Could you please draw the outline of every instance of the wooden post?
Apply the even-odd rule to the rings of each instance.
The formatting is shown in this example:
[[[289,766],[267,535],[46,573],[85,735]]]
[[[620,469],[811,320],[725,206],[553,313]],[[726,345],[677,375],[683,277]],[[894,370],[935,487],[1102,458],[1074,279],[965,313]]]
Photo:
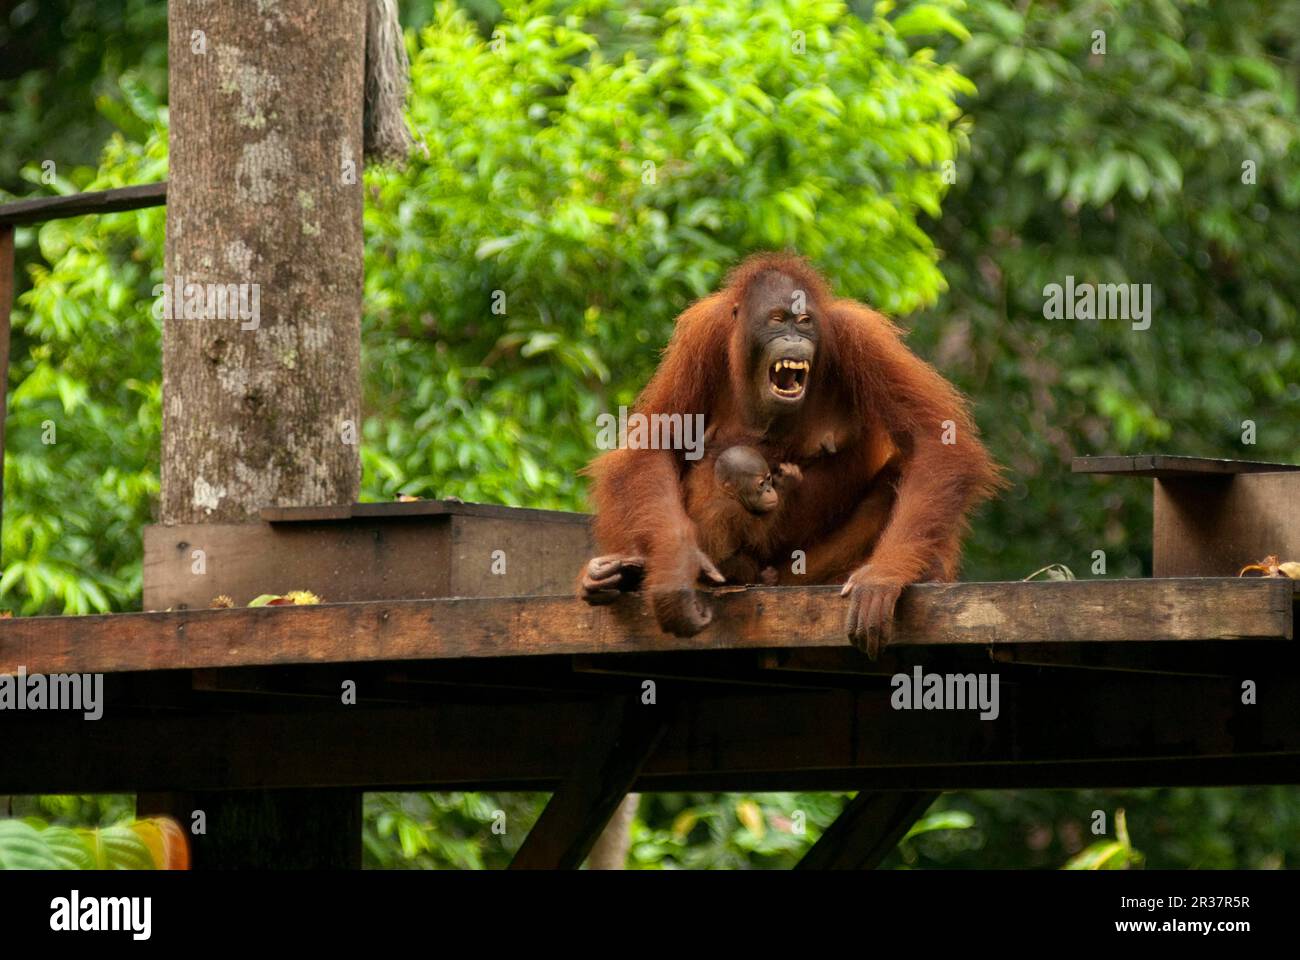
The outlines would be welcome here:
[[[360,319],[363,274],[361,173],[365,15],[362,0],[291,0],[255,6],[230,0],[171,0],[169,11],[170,143],[163,350],[162,524],[253,521],[266,506],[351,503],[359,487]],[[167,810],[191,827],[202,810],[208,833],[193,837],[196,867],[355,867],[360,855],[360,796],[354,789],[146,796],[143,805]],[[195,576],[203,576],[202,558],[195,558]]]

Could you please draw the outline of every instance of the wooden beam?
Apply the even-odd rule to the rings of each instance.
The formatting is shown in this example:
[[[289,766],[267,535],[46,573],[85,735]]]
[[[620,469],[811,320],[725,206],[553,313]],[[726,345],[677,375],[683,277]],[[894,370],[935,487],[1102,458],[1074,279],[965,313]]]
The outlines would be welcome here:
[[[1208,479],[1212,477],[1264,472],[1300,471],[1300,465],[1225,459],[1159,455],[1138,455],[1134,456],[1099,456],[1077,457],[1072,460],[1072,472],[1090,474],[1113,474],[1140,477],[1202,477]]]
[[[715,622],[694,638],[677,638],[662,632],[638,596],[626,596],[610,607],[591,608],[570,597],[460,598],[87,616],[18,618],[0,621],[0,672],[109,672],[239,666],[630,652],[847,646],[843,630],[844,602],[835,586],[800,588],[737,588],[714,591]],[[1273,579],[1156,579],[914,585],[905,591],[898,606],[894,645],[992,645],[1004,643],[1292,639],[1292,581]]]
[[[876,868],[895,847],[917,819],[923,815],[939,794],[934,792],[916,791],[883,792],[862,791],[852,800],[795,867],[801,870],[863,870]]]
[[[974,710],[894,710],[888,682],[863,690],[720,691],[714,686],[658,682],[657,701],[676,707],[670,726],[636,778],[635,790],[950,789],[961,787],[1047,787],[1198,784],[1226,785],[1240,774],[1259,784],[1300,782],[1300,673],[1262,670],[1257,674],[1257,703],[1243,705],[1240,678],[1153,677],[1129,674],[1000,682],[998,718],[982,721]],[[212,700],[147,710],[109,696],[99,721],[54,711],[0,713],[0,793],[343,787],[370,789],[555,789],[582,756],[601,721],[600,701],[589,695],[478,696],[452,691],[441,701],[412,706],[369,705],[372,691],[362,677],[356,706],[330,702],[223,709]],[[622,695],[640,693],[640,683],[628,683]]]
[[[527,520],[559,523],[589,522],[590,516],[582,513],[462,502],[458,500],[418,500],[408,501],[374,502],[316,506],[287,506],[265,507],[260,510],[260,518],[266,522],[281,524],[304,522],[352,519],[401,518],[454,515],[499,519]]]
[[[586,858],[616,809],[626,796],[644,764],[667,729],[671,708],[642,703],[636,696],[612,700],[604,706],[590,742],[578,755],[573,770],[561,783],[510,864],[511,869],[578,869]]]
[[[131,186],[103,191],[31,198],[0,205],[0,225],[23,225],[89,214],[101,214],[147,208],[166,204],[167,181],[157,183]]]

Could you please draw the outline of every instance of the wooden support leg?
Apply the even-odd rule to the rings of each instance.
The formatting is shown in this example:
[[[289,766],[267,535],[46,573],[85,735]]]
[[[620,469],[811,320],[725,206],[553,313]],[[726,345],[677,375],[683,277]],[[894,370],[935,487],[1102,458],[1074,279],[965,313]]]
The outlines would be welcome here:
[[[137,796],[137,816],[164,814],[175,818],[190,839],[193,869],[327,870],[334,869],[361,869],[362,792],[357,789],[293,789],[191,793],[144,793]],[[196,836],[192,829],[201,810],[204,832]]]
[[[910,827],[926,810],[937,797],[938,793],[922,791],[882,792],[863,791],[859,793],[797,865],[795,869],[818,870],[851,870],[875,868],[896,845]]]
[[[669,709],[656,705],[642,705],[637,698],[621,698],[609,703],[597,724],[595,737],[571,774],[559,786],[512,861],[509,869],[577,869],[587,856],[607,823],[632,786],[644,762],[652,753],[670,721]]]

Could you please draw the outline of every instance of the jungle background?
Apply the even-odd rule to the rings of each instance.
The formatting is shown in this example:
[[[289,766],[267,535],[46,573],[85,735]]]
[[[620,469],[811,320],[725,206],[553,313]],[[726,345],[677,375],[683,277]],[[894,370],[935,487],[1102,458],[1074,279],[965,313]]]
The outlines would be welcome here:
[[[631,401],[652,370],[675,315],[752,249],[794,247],[823,268],[841,293],[869,301],[902,321],[913,347],[973,397],[980,428],[1015,483],[979,513],[965,558],[966,579],[1015,579],[1054,562],[1091,577],[1093,550],[1105,550],[1108,577],[1149,574],[1150,496],[1147,483],[1068,476],[1072,455],[1155,451],[1293,462],[1300,451],[1300,373],[1295,304],[1300,298],[1300,1],[1084,0],[1073,2],[752,0],[402,1],[414,82],[408,115],[421,145],[405,170],[367,171],[363,500],[406,494],[550,508],[585,508],[580,468],[594,453],[595,415]],[[162,280],[163,209],[61,221],[17,231],[19,275],[9,387],[0,604],[22,615],[139,609],[141,536],[159,492],[160,336],[150,290]],[[162,180],[167,168],[166,4],[158,0],[0,0],[0,189],[17,198]],[[1300,860],[1300,789],[1266,788],[947,793],[888,861],[894,867],[1285,867]],[[785,867],[797,860],[846,800],[837,794],[647,795],[633,829],[632,867]],[[543,794],[376,794],[367,797],[366,864],[373,867],[497,867],[506,863],[546,798]],[[1153,284],[1153,325],[1043,319],[1043,287],[1075,280]],[[0,797],[0,811],[72,824],[110,824],[132,814],[132,797]],[[522,827],[498,837],[489,830],[496,808]],[[488,309],[495,289],[510,291],[506,317]],[[1107,837],[1091,835],[1093,810],[1107,811]],[[1116,838],[1116,811],[1127,811],[1128,839]],[[1243,445],[1243,420],[1256,422],[1256,443]],[[42,443],[43,422],[57,424],[57,444]]]

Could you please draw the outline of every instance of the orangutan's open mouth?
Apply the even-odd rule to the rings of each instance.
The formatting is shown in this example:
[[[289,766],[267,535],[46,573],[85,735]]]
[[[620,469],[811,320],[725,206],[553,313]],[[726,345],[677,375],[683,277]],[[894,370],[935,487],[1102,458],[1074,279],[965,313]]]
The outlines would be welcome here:
[[[810,367],[809,361],[784,359],[773,364],[769,371],[769,379],[772,391],[776,396],[789,400],[799,399],[804,392]]]

